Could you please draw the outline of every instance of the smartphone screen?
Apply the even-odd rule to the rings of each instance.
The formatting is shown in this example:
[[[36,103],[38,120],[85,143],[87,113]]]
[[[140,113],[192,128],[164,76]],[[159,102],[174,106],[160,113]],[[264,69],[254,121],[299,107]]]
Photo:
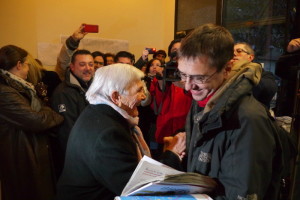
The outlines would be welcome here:
[[[93,33],[98,33],[99,30],[98,25],[85,24],[84,27],[84,32]]]

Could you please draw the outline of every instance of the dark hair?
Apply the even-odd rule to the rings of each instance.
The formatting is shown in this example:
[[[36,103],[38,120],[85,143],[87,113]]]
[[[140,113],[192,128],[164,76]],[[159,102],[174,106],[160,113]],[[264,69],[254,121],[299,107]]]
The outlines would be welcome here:
[[[111,57],[115,58],[115,54],[110,53],[106,53],[104,54],[105,58],[107,57]]]
[[[152,63],[156,60],[158,60],[161,64],[162,65],[163,64],[162,61],[156,58],[151,59],[147,64],[146,67],[145,74],[148,74]]]
[[[180,38],[176,39],[175,39],[172,41],[171,42],[168,47],[168,55],[170,58],[171,54],[171,50],[174,44],[179,43],[181,43],[182,39]]]
[[[106,58],[104,54],[105,53],[103,53],[99,51],[94,51],[92,54],[92,55],[94,59],[99,56],[103,58],[104,62],[104,67],[106,64]]]
[[[103,53],[99,51],[94,51],[92,54],[93,58],[98,57],[96,56],[101,56],[104,60],[104,53]]]
[[[129,52],[125,51],[119,51],[114,58],[115,62],[117,63],[119,58],[121,57],[125,57],[130,59],[132,64],[134,64],[135,60],[135,56]]]
[[[77,55],[89,55],[93,56],[91,52],[87,50],[83,49],[79,50],[78,50],[74,52],[71,58],[71,63],[75,64],[74,63]]]
[[[167,55],[165,51],[163,50],[159,50],[155,52],[153,56],[153,58],[156,58],[157,55],[161,54],[165,57],[167,57]]]
[[[0,50],[0,68],[5,70],[9,70],[16,66],[19,61],[22,63],[25,62],[26,57],[28,56],[28,52],[25,50],[21,48],[14,45],[5,45],[7,46],[3,46]]]
[[[234,42],[233,38],[231,34],[228,30],[223,27],[217,25],[211,24],[206,24],[197,28],[185,37],[182,41],[179,53],[179,57],[193,58],[194,59],[198,57],[206,56],[208,57],[210,66],[216,67],[219,72],[224,68],[227,62],[233,58]]]

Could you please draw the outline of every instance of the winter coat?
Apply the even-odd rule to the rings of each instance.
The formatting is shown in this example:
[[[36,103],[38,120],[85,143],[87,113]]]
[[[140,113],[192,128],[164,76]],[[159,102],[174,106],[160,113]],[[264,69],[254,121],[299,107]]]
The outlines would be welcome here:
[[[282,165],[281,145],[278,136],[277,128],[267,109],[252,96],[252,87],[259,82],[260,76],[260,68],[259,64],[250,63],[239,66],[235,66],[233,75],[214,95],[209,101],[204,109],[199,107],[195,101],[188,116],[186,128],[187,136],[188,171],[195,172],[215,178],[219,182],[219,186],[211,196],[215,199],[273,199],[277,199],[279,190]]]
[[[52,97],[50,100],[52,109],[61,114],[64,118],[64,122],[58,127],[56,131],[55,136],[51,141],[52,151],[53,149],[54,160],[57,176],[61,173],[64,161],[64,157],[67,143],[70,132],[80,114],[89,103],[88,102],[85,97],[86,90],[82,88],[80,84],[73,74],[70,72],[69,68],[66,73],[66,77],[64,81],[59,85],[57,87],[53,93]]]
[[[53,170],[48,150],[48,135],[47,129],[51,128],[59,124],[63,121],[62,117],[48,107],[42,106],[40,110],[35,111],[31,106],[33,97],[15,80],[6,75],[0,74],[0,173],[2,200],[15,200],[19,199],[42,200],[52,199],[54,192]]]
[[[137,151],[137,145],[132,136],[131,128],[127,120],[118,112],[108,105],[102,104],[97,105],[90,105],[86,107],[76,122],[69,138],[66,155],[66,159],[64,169],[58,183],[56,200],[80,200],[84,199],[93,200],[113,200],[115,196],[120,195],[123,189],[130,178],[139,161]],[[173,167],[177,167],[174,164],[179,162],[179,157],[170,151],[165,151],[162,162]]]

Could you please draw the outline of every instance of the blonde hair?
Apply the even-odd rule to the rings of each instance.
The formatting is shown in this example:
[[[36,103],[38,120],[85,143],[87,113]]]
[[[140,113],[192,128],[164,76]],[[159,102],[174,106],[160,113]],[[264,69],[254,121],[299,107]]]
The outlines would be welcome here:
[[[40,65],[30,54],[27,56],[27,60],[29,64],[29,70],[27,78],[27,81],[35,85],[41,81],[43,73],[43,69],[42,65]]]

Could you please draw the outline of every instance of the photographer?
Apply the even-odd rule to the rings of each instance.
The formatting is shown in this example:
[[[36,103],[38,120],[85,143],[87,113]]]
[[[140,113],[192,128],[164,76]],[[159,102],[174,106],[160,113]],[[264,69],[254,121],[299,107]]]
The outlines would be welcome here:
[[[152,81],[150,87],[150,92],[153,100],[151,106],[157,116],[156,125],[155,137],[156,141],[159,145],[159,148],[162,150],[163,138],[174,134],[178,129],[184,128],[186,117],[191,104],[192,98],[190,94],[186,92],[183,88],[179,87],[181,82],[171,81],[165,81],[166,77],[163,75],[167,73],[158,71],[157,75]],[[170,58],[170,62],[169,63],[173,62],[176,71],[177,57],[177,52],[180,47],[181,41],[177,39],[172,41],[169,46],[168,50],[168,54]],[[163,69],[165,72],[166,68]],[[170,65],[167,64],[163,66]]]

